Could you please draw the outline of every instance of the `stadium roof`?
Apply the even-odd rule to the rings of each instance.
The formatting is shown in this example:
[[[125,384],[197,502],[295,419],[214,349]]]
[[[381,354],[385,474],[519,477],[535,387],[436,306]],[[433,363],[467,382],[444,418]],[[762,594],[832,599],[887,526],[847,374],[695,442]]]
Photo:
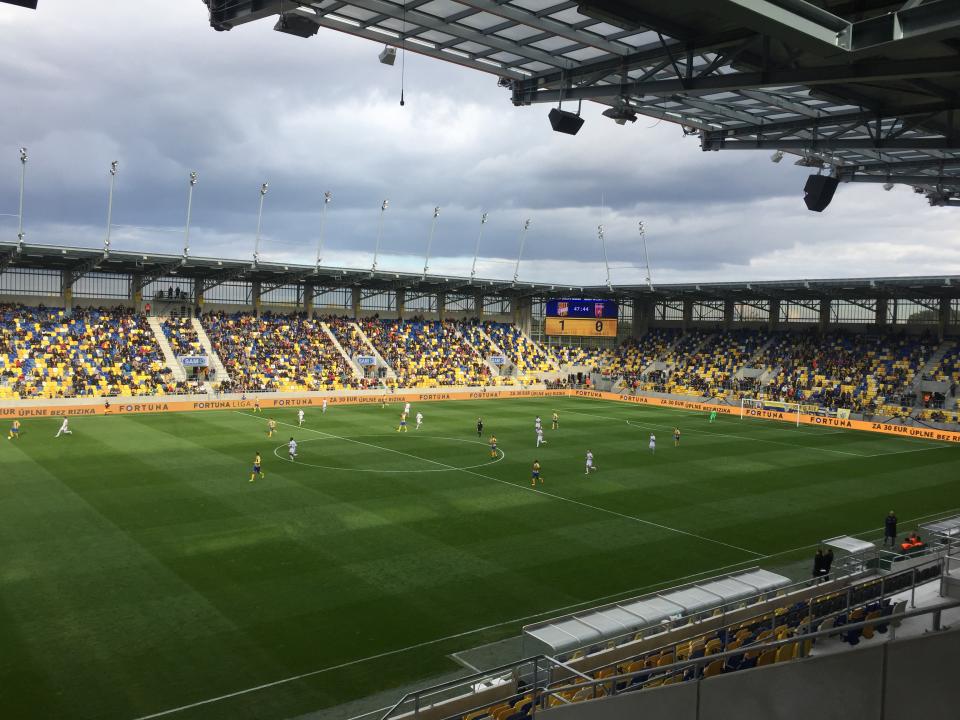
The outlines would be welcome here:
[[[206,0],[212,26],[219,30],[281,14],[275,29],[305,38],[326,27],[497,75],[516,105],[591,100],[612,106],[606,112],[622,125],[639,114],[679,123],[688,134],[699,134],[703,150],[759,149],[797,154],[797,164],[830,169],[844,182],[906,183],[925,195],[932,205],[960,205],[960,3],[955,0],[455,0]]]
[[[667,284],[661,285],[577,286],[437,275],[314,266],[193,257],[124,251],[22,244],[0,244],[0,272],[10,268],[63,270],[71,273],[71,284],[90,272],[130,274],[140,289],[154,281],[175,277],[203,279],[205,291],[225,282],[260,280],[265,291],[296,283],[311,282],[322,288],[361,287],[368,290],[406,290],[416,293],[474,293],[512,297],[576,297],[668,300],[815,300],[823,297],[858,300],[888,297],[924,299],[960,298],[960,276],[910,277]]]

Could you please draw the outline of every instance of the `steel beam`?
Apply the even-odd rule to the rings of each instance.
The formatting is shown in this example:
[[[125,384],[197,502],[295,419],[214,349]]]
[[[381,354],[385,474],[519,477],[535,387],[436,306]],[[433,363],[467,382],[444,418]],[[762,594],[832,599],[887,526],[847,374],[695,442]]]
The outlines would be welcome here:
[[[770,139],[744,140],[728,143],[722,139],[716,140],[703,139],[702,146],[703,151],[714,151],[722,149],[739,149],[744,150],[767,149],[799,152],[806,151],[881,150],[935,150],[960,149],[960,139],[952,140],[945,138],[910,138],[898,137],[891,140],[880,139],[792,139],[784,140]]]
[[[395,19],[423,29],[436,31],[459,38],[458,42],[469,41],[490,47],[494,51],[502,51],[557,67],[572,68],[576,63],[570,59],[494,35],[486,34],[464,25],[452,23],[429,14],[384,0],[350,0],[350,5],[378,13],[381,17]],[[312,3],[311,7],[321,14],[325,15],[330,12],[322,7],[322,3]],[[361,24],[374,24],[372,19]],[[407,44],[406,49],[413,49]]]
[[[665,80],[652,80],[623,84],[543,90],[532,80],[520,82],[514,89],[514,104],[602,98],[626,94],[633,97],[682,95],[687,96],[733,91],[790,86],[814,87],[839,83],[863,83],[882,82],[920,77],[954,77],[960,74],[960,56],[954,55],[946,57],[922,58],[903,60],[878,60],[849,64],[730,73],[699,78],[680,78]],[[582,72],[590,72],[590,65],[583,65]],[[571,77],[570,81],[576,83],[576,77]]]

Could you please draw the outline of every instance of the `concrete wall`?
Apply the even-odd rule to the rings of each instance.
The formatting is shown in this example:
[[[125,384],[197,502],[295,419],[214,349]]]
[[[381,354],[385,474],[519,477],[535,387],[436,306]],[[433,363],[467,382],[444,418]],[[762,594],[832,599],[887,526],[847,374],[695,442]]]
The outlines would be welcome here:
[[[721,675],[703,680],[636,692],[539,711],[536,716],[551,720],[617,720],[621,718],[667,718],[674,720],[904,720],[912,718],[960,718],[960,700],[956,697],[955,686],[960,655],[960,628],[759,668]]]

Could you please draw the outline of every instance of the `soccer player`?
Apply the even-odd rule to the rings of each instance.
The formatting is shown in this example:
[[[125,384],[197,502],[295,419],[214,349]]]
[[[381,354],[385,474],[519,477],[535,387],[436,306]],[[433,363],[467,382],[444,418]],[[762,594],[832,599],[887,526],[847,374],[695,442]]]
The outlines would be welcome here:
[[[72,432],[69,428],[68,424],[68,420],[65,416],[61,425],[55,437],[59,437],[63,434],[72,434]]]
[[[542,424],[540,416],[538,414],[535,419],[535,430],[540,430],[542,426]]]
[[[541,467],[539,461],[535,460],[532,467],[531,480],[531,484],[534,488],[539,480],[541,486],[543,483],[543,479],[541,475]]]
[[[251,476],[249,482],[253,482],[258,477],[262,479],[265,476],[261,469],[261,457],[259,451],[255,455]]]
[[[408,432],[407,423],[407,413],[405,412],[401,414],[400,419],[399,425],[396,432]]]
[[[675,443],[675,447],[679,447],[680,443],[680,432],[679,428],[674,428],[673,434]]]
[[[588,475],[592,472],[596,470],[596,468],[593,464],[594,457],[592,451],[588,450],[586,454],[585,465],[585,474]]]
[[[490,454],[491,458],[497,458],[497,440],[495,435],[491,435],[489,441]]]
[[[8,436],[7,440],[17,439],[19,438],[20,426],[20,420],[13,420]]]
[[[288,456],[290,461],[295,461],[297,454],[297,444],[294,438],[291,437],[288,444]]]
[[[559,415],[555,410],[552,414],[552,429],[556,431],[559,427]]]
[[[299,410],[298,411],[298,425],[302,427],[304,420],[305,415],[304,411],[301,409]]]
[[[267,434],[268,438],[272,437],[276,429],[276,421],[272,418],[268,420],[268,430]]]
[[[477,424],[477,428],[478,438],[482,436],[483,428],[483,423],[482,418],[478,417]]]
[[[416,416],[416,428],[418,431],[421,427],[423,420],[423,416],[421,412],[418,412]]]
[[[406,401],[404,409],[404,414],[409,415],[411,411],[411,405],[408,401],[407,403]]]
[[[543,436],[543,430],[541,426],[536,427],[536,436],[537,438],[536,443],[536,447],[540,447],[542,443],[543,444],[547,444],[547,442]]]
[[[259,399],[255,399],[254,401],[254,405],[253,412],[258,413],[262,413],[262,410],[260,406]]]
[[[649,449],[651,453],[655,453],[656,441],[655,435],[651,433],[649,440]]]
[[[715,411],[711,411],[709,417],[709,423],[713,423],[717,417],[717,412]]]
[[[322,402],[322,414],[326,414],[325,413],[327,409],[328,401],[325,397]]]

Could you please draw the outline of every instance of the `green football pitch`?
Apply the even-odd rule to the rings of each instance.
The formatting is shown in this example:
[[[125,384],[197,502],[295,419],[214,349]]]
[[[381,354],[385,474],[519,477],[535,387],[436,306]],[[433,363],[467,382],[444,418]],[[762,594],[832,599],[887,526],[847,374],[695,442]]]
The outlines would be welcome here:
[[[296,409],[76,418],[70,435],[55,439],[58,419],[25,419],[21,439],[3,442],[5,472],[0,483],[0,638],[0,703],[7,718],[288,718],[457,669],[449,654],[519,634],[522,624],[594,603],[629,596],[710,573],[808,558],[816,541],[844,533],[875,533],[890,508],[906,521],[960,508],[960,448],[919,440],[731,417],[709,424],[705,414],[581,399],[549,398],[419,404],[424,428],[396,433],[400,405],[308,408],[304,427],[297,427]],[[251,459],[260,450],[266,477],[250,484]],[[543,417],[548,445],[535,448],[534,416]],[[297,462],[287,461],[286,442],[292,435],[300,443]],[[542,463],[544,483],[530,487],[533,460]],[[591,449],[598,471],[585,477],[584,455]],[[491,431],[502,449],[494,460],[486,445]],[[279,422],[276,436],[265,437],[269,417]],[[560,413],[560,430],[549,429],[552,410]],[[681,447],[674,447],[672,427],[682,429]],[[656,453],[647,450],[650,432],[657,435]],[[478,415],[486,426],[482,438],[475,432]]]

